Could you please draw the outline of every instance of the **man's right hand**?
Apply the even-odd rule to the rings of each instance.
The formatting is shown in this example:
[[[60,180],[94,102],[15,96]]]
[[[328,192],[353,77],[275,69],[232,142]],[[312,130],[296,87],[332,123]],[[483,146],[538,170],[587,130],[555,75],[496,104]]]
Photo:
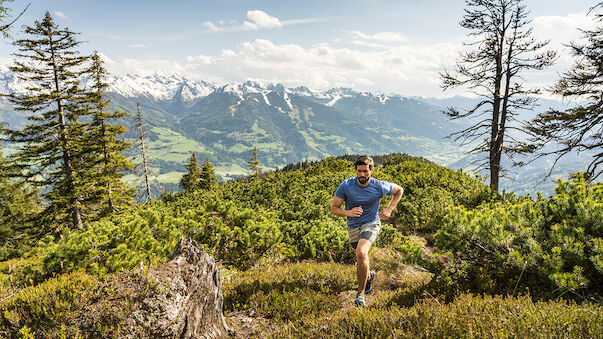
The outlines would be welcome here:
[[[358,217],[362,215],[363,211],[362,207],[360,206],[356,206],[358,207],[355,207],[350,210],[349,209],[350,215],[348,216],[353,217]]]

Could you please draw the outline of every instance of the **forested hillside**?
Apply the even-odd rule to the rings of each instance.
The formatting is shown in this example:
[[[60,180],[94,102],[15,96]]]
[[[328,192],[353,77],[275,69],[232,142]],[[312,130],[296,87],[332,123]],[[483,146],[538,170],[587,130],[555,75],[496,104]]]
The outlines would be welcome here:
[[[603,221],[603,185],[589,186],[579,179],[559,184],[556,197],[534,199],[510,196],[496,198],[479,179],[408,156],[392,155],[381,158],[374,177],[399,183],[406,191],[390,222],[385,223],[372,253],[372,265],[378,271],[377,292],[369,301],[369,309],[360,312],[350,307],[355,282],[353,253],[348,244],[344,220],[327,213],[335,189],[342,180],[354,175],[351,161],[331,158],[314,163],[289,166],[289,170],[266,174],[255,180],[228,181],[208,190],[190,190],[184,193],[163,195],[162,199],[90,223],[86,229],[64,232],[62,239],[44,238],[22,256],[1,262],[2,334],[16,337],[18,331],[40,335],[102,335],[79,326],[77,318],[91,299],[103,297],[95,286],[121,272],[164,262],[177,241],[184,236],[199,241],[219,264],[225,277],[224,292],[226,318],[241,335],[268,333],[278,336],[361,336],[377,333],[385,335],[460,335],[469,325],[475,333],[497,336],[541,329],[547,334],[586,337],[601,334],[601,240]],[[119,316],[103,325],[103,336],[117,332]],[[477,297],[466,292],[500,295]],[[478,318],[469,316],[479,309]]]

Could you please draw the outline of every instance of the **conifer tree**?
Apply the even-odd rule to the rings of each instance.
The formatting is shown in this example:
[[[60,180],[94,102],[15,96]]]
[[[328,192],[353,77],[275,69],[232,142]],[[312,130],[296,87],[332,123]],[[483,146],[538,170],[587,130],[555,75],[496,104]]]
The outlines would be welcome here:
[[[4,23],[6,22],[8,17],[9,17],[10,9],[3,5],[7,2],[11,0],[0,0],[0,34],[2,34],[5,38],[9,37],[8,30],[10,26],[10,24],[8,23]]]
[[[133,169],[133,164],[123,153],[132,145],[120,138],[126,131],[126,127],[111,123],[127,115],[125,112],[119,111],[110,112],[108,108],[109,102],[104,91],[109,87],[105,80],[107,73],[99,54],[95,52],[91,57],[92,65],[87,72],[90,76],[91,88],[85,100],[91,107],[93,118],[88,135],[90,149],[87,153],[90,162],[95,165],[95,170],[90,172],[92,176],[91,181],[95,182],[97,186],[92,195],[100,203],[101,215],[117,211],[131,204],[134,190],[122,181],[125,171]]]
[[[215,186],[217,182],[217,178],[215,174],[215,169],[208,156],[206,158],[201,168],[200,181],[200,188],[206,190],[212,190]]]
[[[248,167],[251,172],[252,172],[251,177],[254,181],[258,179],[262,171],[262,166],[261,168],[260,163],[257,146],[256,148],[254,145],[252,152],[251,158],[248,162]]]
[[[197,153],[193,152],[188,164],[186,166],[187,173],[181,178],[180,185],[183,191],[187,192],[188,191],[193,191],[201,188],[201,183],[202,171],[198,163]]]
[[[33,27],[25,27],[25,33],[30,37],[14,41],[18,49],[15,62],[10,68],[19,80],[29,84],[27,93],[11,93],[8,98],[15,110],[32,112],[28,117],[29,123],[21,130],[8,130],[9,141],[21,143],[22,147],[12,158],[15,165],[29,181],[51,189],[45,196],[50,202],[45,214],[61,222],[69,221],[74,228],[83,229],[82,203],[89,187],[84,174],[90,167],[80,160],[85,150],[85,135],[88,123],[79,120],[88,113],[81,102],[84,93],[78,80],[82,72],[86,57],[78,55],[77,48],[80,42],[75,39],[75,33],[67,29],[59,29],[47,11],[43,21],[36,21]]]
[[[594,180],[602,173],[603,161],[603,24],[603,13],[599,12],[595,16],[598,26],[590,30],[582,31],[586,42],[570,44],[572,54],[576,57],[576,62],[570,70],[563,74],[560,79],[550,91],[555,94],[560,95],[564,98],[576,98],[584,101],[584,104],[578,105],[565,111],[551,110],[541,113],[526,126],[533,136],[525,147],[532,152],[538,152],[537,157],[552,155],[556,156],[555,160],[549,171],[550,176],[555,165],[560,158],[574,151],[581,152],[592,152],[592,159],[584,174],[587,180]],[[552,151],[542,149],[552,141],[557,143],[558,147]],[[603,9],[603,1],[590,10]]]
[[[38,238],[34,228],[33,221],[41,206],[38,197],[39,192],[29,187],[22,181],[14,181],[15,173],[8,164],[2,152],[2,145],[0,142],[0,262],[21,255]],[[6,23],[10,10],[4,5],[8,0],[0,0],[0,33],[5,37],[9,37],[8,30],[25,11],[29,5],[14,19],[10,22]],[[4,123],[0,123],[0,136],[4,136],[4,127],[8,124]]]
[[[41,211],[41,205],[38,196],[38,191],[29,187],[22,181],[14,181],[10,179],[13,176],[6,171],[11,171],[1,153],[1,144],[0,147],[0,262],[19,255],[34,243],[39,238],[40,230],[34,228],[34,224],[35,216]]]

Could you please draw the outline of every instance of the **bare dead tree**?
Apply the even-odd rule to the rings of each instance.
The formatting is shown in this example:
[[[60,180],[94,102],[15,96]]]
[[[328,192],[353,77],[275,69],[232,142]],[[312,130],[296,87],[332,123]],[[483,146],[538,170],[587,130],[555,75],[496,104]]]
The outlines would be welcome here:
[[[137,112],[136,117],[137,121],[138,141],[141,157],[142,162],[140,166],[141,170],[141,175],[143,176],[146,192],[146,198],[143,203],[146,204],[151,197],[151,179],[152,175],[150,172],[149,160],[147,157],[145,142],[145,138],[143,126],[142,116],[140,106],[137,102]]]
[[[533,38],[527,11],[521,0],[466,0],[467,8],[460,25],[470,31],[468,35],[473,41],[465,44],[469,49],[461,53],[453,72],[444,71],[440,73],[443,89],[462,87],[482,99],[473,109],[462,112],[452,106],[443,112],[452,119],[459,119],[475,117],[470,127],[454,133],[448,136],[463,146],[471,146],[469,153],[483,154],[487,157],[477,160],[477,171],[490,170],[490,188],[498,193],[499,177],[505,173],[501,165],[501,158],[504,153],[513,160],[512,155],[520,152],[518,139],[506,132],[513,129],[521,131],[516,112],[521,109],[533,109],[537,100],[533,95],[541,93],[539,88],[526,88],[523,73],[529,70],[540,70],[553,64],[557,54],[553,51],[540,52],[549,42],[538,42]]]

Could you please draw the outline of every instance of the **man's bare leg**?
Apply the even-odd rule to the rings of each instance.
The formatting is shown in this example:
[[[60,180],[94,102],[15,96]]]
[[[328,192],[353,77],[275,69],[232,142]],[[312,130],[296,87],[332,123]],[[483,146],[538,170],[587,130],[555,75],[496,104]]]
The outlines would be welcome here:
[[[372,244],[371,242],[366,239],[360,239],[356,248],[357,270],[358,289],[358,293],[364,293],[366,285],[367,280],[369,275],[369,260],[368,253]]]

